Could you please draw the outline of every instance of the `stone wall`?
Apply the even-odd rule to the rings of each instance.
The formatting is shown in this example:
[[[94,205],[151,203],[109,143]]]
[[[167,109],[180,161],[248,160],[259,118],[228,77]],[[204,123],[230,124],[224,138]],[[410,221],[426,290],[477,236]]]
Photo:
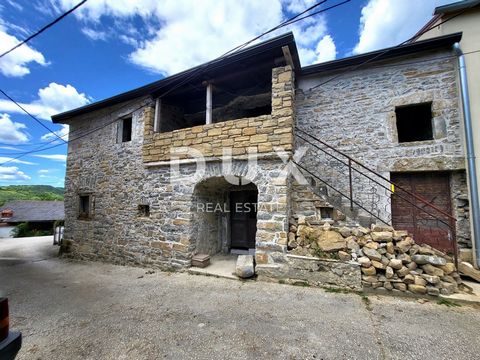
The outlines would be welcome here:
[[[470,228],[470,218],[468,194],[466,174],[464,171],[452,172],[451,179],[451,193],[453,200],[452,204],[453,206],[455,216],[457,220],[456,225],[457,230],[456,237],[457,242],[461,248],[471,248],[472,242]]]
[[[288,254],[271,254],[276,263],[266,266],[257,266],[256,271],[260,279],[275,280],[287,283],[326,287],[336,287],[359,291],[371,288],[378,290],[436,296],[441,294],[446,295],[456,292],[461,281],[451,257],[426,245],[418,245],[405,231],[397,231],[388,226],[373,225],[369,228],[359,227],[339,227],[331,226],[327,223],[322,226],[312,226],[306,221],[304,216],[300,216],[298,223],[291,224],[289,235]]]
[[[271,281],[273,280],[294,285],[303,285],[323,287],[331,287],[342,288],[360,292],[362,288],[360,265],[352,262],[345,262],[327,259],[321,259],[310,256],[301,256],[288,254],[275,253],[276,264],[256,267],[256,272],[259,280],[264,281]]]
[[[459,221],[457,235],[460,245],[471,247],[468,226],[464,216],[465,211],[464,198],[466,193],[464,154],[462,148],[461,117],[458,99],[457,72],[454,58],[444,58],[452,53],[441,50],[365,66],[357,70],[346,72],[340,70],[343,75],[315,89],[309,90],[314,86],[336,76],[338,71],[299,78],[295,110],[298,127],[351,156],[388,179],[391,172],[430,171],[452,171],[452,196],[461,198],[455,212]],[[399,143],[396,126],[395,107],[431,101],[434,140]],[[309,150],[302,163],[344,194],[348,194],[348,167],[307,144]],[[354,198],[364,207],[371,209],[383,219],[390,220],[390,193],[359,174],[360,169],[353,171]],[[296,149],[305,144],[300,138],[296,137]],[[329,188],[331,194],[336,192]]]
[[[78,136],[87,135],[83,140],[69,143],[65,188],[65,209],[66,213],[64,247],[69,256],[83,259],[102,260],[120,264],[129,264],[172,269],[181,269],[189,266],[191,257],[198,250],[199,241],[212,245],[207,251],[212,252],[225,247],[225,238],[214,244],[210,241],[214,233],[218,233],[219,227],[208,227],[194,211],[197,199],[196,186],[208,179],[228,176],[252,182],[258,190],[258,202],[256,244],[259,259],[265,264],[271,261],[265,254],[271,251],[286,252],[288,225],[290,180],[283,176],[284,160],[271,153],[250,163],[242,157],[236,156],[246,152],[246,148],[256,144],[258,153],[280,144],[285,150],[292,149],[293,99],[293,73],[289,67],[272,69],[272,101],[273,111],[271,116],[252,119],[244,119],[186,129],[163,134],[153,134],[154,103],[148,98],[140,99],[77,117],[69,122],[71,132]],[[170,146],[186,145],[187,134],[193,134],[205,144],[210,142],[216,146],[205,152],[206,164],[204,172],[198,172],[196,162],[152,164],[157,160],[169,158]],[[117,125],[118,119],[132,112],[132,141],[117,144]],[[92,198],[92,216],[88,219],[79,219],[79,194],[90,194]],[[234,154],[230,168],[226,168],[213,156],[222,144],[232,149]],[[152,139],[160,137],[169,138],[171,142],[156,146]],[[150,210],[149,217],[138,212],[138,205],[148,205]],[[208,223],[213,224],[219,220],[219,214],[210,217]],[[205,201],[211,196],[221,200],[222,194],[206,194]],[[170,165],[175,166],[174,177]],[[239,134],[234,136],[228,131],[234,131]],[[178,143],[183,136],[182,144]]]
[[[190,147],[201,152],[204,157],[221,156],[224,148],[230,149],[233,155],[246,155],[248,148],[258,153],[271,153],[275,147],[281,147],[287,151],[291,151],[293,146],[293,128],[294,77],[290,66],[272,69],[272,114],[251,118],[231,120],[212,124],[197,126],[165,133],[155,133],[153,129],[154,113],[147,117],[144,134],[143,155],[145,163],[170,160],[172,147]],[[188,154],[180,154],[178,158],[188,158]]]

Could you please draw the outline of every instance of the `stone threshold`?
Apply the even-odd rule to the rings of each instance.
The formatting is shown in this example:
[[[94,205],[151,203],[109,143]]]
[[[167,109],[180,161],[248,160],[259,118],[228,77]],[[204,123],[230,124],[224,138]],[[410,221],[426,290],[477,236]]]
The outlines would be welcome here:
[[[192,267],[187,270],[187,274],[188,273],[192,275],[199,275],[208,276],[212,277],[229,279],[234,280],[241,280],[240,278],[233,274],[223,273],[219,273],[206,269],[208,268],[202,268]]]
[[[235,275],[235,271],[237,256],[229,254],[222,254],[220,255],[215,255],[211,257],[211,264],[204,268],[194,267],[187,268],[187,271],[189,274],[210,276],[220,278],[224,278],[236,280],[240,280],[240,278]]]

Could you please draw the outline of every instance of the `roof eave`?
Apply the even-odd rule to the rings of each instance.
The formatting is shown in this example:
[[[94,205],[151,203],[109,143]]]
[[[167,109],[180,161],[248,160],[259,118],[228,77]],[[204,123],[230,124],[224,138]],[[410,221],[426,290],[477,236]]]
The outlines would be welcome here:
[[[437,14],[447,14],[459,11],[466,9],[472,8],[476,6],[480,5],[480,0],[462,0],[455,2],[441,6],[435,8],[434,12],[435,16]]]
[[[83,114],[144,96],[148,96],[176,82],[188,77],[193,72],[203,67],[207,70],[213,69],[237,62],[249,57],[284,46],[289,46],[296,69],[301,69],[298,52],[296,46],[294,37],[292,31],[282,35],[233,53],[221,59],[215,59],[206,63],[171,76],[146,85],[103,100],[51,116],[53,123],[62,123],[72,118]]]
[[[388,48],[350,57],[309,66],[302,68],[301,75],[307,75],[314,74],[319,72],[335,70],[352,66],[358,65],[366,61],[370,61],[371,63],[397,57],[435,49],[445,47],[451,46],[455,43],[460,41],[462,36],[461,32],[407,44],[405,45]]]

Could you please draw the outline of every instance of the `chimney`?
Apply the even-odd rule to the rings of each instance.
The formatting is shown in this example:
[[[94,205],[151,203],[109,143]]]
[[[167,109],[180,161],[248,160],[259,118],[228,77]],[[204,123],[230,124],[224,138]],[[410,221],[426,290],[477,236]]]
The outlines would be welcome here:
[[[12,218],[13,216],[13,210],[9,209],[5,209],[1,211],[1,218]]]

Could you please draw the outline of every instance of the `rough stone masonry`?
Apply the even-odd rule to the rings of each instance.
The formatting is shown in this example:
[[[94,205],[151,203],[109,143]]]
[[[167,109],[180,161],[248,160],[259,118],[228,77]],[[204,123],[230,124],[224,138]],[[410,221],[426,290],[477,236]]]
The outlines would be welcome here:
[[[428,171],[445,171],[451,174],[451,192],[454,200],[459,242],[464,247],[471,246],[468,228],[468,201],[466,196],[465,169],[461,140],[455,62],[444,57],[451,54],[449,50],[435,50],[373,64],[351,72],[311,92],[309,88],[336,74],[332,72],[305,77],[294,72],[289,65],[272,68],[271,114],[204,125],[162,133],[153,132],[154,102],[148,96],[82,115],[68,121],[71,132],[84,139],[69,143],[65,188],[65,209],[66,213],[64,250],[72,257],[170,269],[184,269],[190,266],[190,259],[202,245],[199,241],[216,241],[215,236],[225,236],[218,247],[216,243],[207,244],[206,248],[228,251],[228,235],[223,227],[229,216],[220,212],[208,222],[194,211],[196,202],[214,193],[199,193],[204,185],[219,183],[211,180],[228,175],[253,184],[258,191],[258,206],[255,254],[256,272],[260,277],[279,278],[275,273],[289,274],[288,278],[303,278],[313,275],[306,265],[325,270],[317,283],[332,284],[357,289],[365,286],[391,288],[402,291],[404,285],[411,291],[433,294],[454,287],[443,283],[455,284],[437,275],[431,274],[421,265],[422,271],[408,268],[409,263],[421,264],[408,252],[409,259],[399,259],[387,250],[388,242],[380,242],[379,248],[388,251],[378,259],[368,258],[370,243],[377,244],[374,239],[359,245],[363,254],[357,254],[357,262],[352,258],[318,260],[322,253],[316,252],[316,260],[304,260],[289,240],[289,226],[303,215],[307,215],[307,221],[319,220],[317,214],[311,214],[311,208],[331,206],[304,187],[296,186],[290,177],[280,176],[286,162],[274,152],[280,146],[289,158],[303,143],[293,134],[295,125],[333,145],[387,177],[393,172]],[[396,106],[420,102],[432,102],[434,129],[434,140],[399,144],[394,119]],[[204,172],[199,174],[195,163],[185,155],[171,156],[171,147],[191,147],[203,153],[206,159]],[[117,142],[117,120],[132,112],[132,140],[127,142]],[[319,169],[318,153],[310,149],[301,161],[310,168]],[[327,180],[340,186],[345,186],[345,174],[339,174],[324,167]],[[80,197],[89,195],[91,212],[88,218],[79,217]],[[226,174],[219,159],[223,148],[231,149],[232,165]],[[332,223],[347,220],[341,209],[334,209]],[[255,165],[249,167],[246,155],[253,152],[259,155]],[[179,171],[172,180],[171,166],[175,162]],[[219,187],[219,201],[228,189]],[[148,214],[139,210],[140,206],[148,206]],[[361,187],[358,183],[357,195],[362,198]],[[417,273],[407,274],[404,267]]]

